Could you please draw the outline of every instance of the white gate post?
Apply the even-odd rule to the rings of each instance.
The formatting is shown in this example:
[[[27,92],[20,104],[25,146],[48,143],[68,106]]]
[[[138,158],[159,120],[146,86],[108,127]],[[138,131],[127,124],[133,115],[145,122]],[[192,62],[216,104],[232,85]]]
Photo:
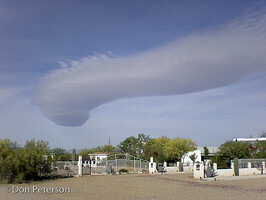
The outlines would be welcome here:
[[[78,176],[82,176],[82,156],[79,156],[78,167]]]
[[[251,169],[251,162],[248,162],[248,168]]]
[[[118,167],[117,164],[117,158],[115,153],[115,157],[116,169],[116,173],[118,168],[116,167]]]
[[[155,173],[156,168],[156,164],[157,163],[153,162],[153,157],[150,157],[149,168],[149,173],[151,174]]]
[[[213,163],[213,168],[216,172],[217,168],[217,164],[215,163]]]
[[[204,163],[202,162],[200,163],[195,163],[194,166],[194,178],[196,179],[200,179],[204,178]]]

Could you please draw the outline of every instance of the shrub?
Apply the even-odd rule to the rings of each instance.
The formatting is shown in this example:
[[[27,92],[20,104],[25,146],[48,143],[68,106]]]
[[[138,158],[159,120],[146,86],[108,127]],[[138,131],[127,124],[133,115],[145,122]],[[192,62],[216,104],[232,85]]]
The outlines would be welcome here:
[[[234,161],[234,172],[235,176],[239,176],[239,163],[238,158],[235,158]]]
[[[124,173],[126,173],[130,172],[126,169],[121,169],[117,172],[119,172],[119,174]]]
[[[179,172],[183,171],[183,163],[181,162],[179,162],[179,170],[178,168]]]
[[[48,153],[48,143],[43,141],[39,141],[35,142],[35,140],[27,141],[24,148],[12,149],[10,148],[12,143],[8,140],[0,140],[0,167],[1,181],[14,182],[21,182],[29,180],[35,180],[39,179],[44,176],[49,174],[51,171],[51,160],[46,160],[43,155]]]

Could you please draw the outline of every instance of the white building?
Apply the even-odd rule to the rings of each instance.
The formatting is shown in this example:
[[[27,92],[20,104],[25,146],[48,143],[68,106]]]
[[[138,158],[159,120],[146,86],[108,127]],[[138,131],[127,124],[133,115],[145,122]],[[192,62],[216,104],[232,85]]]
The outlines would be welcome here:
[[[209,151],[209,154],[207,155],[211,156],[217,153],[219,149],[217,148],[219,147],[207,147]],[[201,151],[201,155],[204,156],[205,154],[205,152],[204,147],[196,147],[198,148],[196,149]]]
[[[200,162],[201,160],[201,150],[193,150],[195,151],[190,151],[184,155],[182,156],[181,161],[184,165],[188,165],[193,164],[193,162],[190,157],[191,155],[195,154],[196,160],[195,158],[195,162]]]
[[[108,153],[98,152],[94,152],[96,153],[89,154],[90,158],[96,162],[97,163],[99,163],[107,160]]]
[[[202,156],[205,156],[205,152],[204,147],[197,147],[197,150],[191,151],[187,153],[183,156],[182,155],[181,162],[182,160],[183,164],[188,165],[193,162],[190,157],[191,155],[195,154],[196,158],[195,162],[201,162],[202,160]],[[214,156],[218,151],[218,147],[207,147],[209,151],[208,156]]]

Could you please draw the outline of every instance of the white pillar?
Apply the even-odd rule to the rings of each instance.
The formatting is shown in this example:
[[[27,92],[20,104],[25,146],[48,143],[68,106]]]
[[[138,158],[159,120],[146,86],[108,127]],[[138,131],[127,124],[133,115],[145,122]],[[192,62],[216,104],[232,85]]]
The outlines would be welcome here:
[[[78,175],[81,176],[82,176],[82,156],[79,156],[78,167]]]
[[[232,168],[234,172],[234,162],[231,162],[231,170]]]
[[[150,157],[150,162],[154,163],[153,162],[153,157]]]
[[[204,163],[202,162],[200,163],[195,163],[193,167],[194,167],[194,178],[196,179],[200,179],[204,178]]]
[[[115,153],[115,157],[116,169],[116,173],[118,171],[117,164],[117,158]]]
[[[252,163],[248,162],[248,168],[251,168],[251,164]]]
[[[217,164],[215,163],[213,163],[213,168],[216,172],[217,168]]]
[[[149,173],[152,174],[156,172],[156,163],[154,162],[149,162]]]
[[[165,170],[167,167],[167,163],[166,162],[163,163],[164,165]]]
[[[204,178],[204,166],[203,162],[201,162],[200,167],[200,177],[203,178]]]

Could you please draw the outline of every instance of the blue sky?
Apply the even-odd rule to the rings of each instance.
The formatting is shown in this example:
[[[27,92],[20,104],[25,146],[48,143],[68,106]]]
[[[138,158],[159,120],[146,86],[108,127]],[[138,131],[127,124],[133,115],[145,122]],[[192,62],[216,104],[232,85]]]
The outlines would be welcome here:
[[[186,137],[196,141],[199,146],[210,145],[218,145],[233,137],[256,136],[265,129],[266,109],[266,95],[265,44],[265,28],[257,28],[265,23],[265,2],[261,1],[53,1],[28,1],[0,1],[0,131],[0,138],[6,137],[21,143],[30,138],[49,140],[51,147],[76,148],[87,148],[107,144],[109,135],[114,146],[128,136],[144,133],[154,137],[165,135],[169,137]],[[90,118],[82,124],[78,119],[83,111],[90,111]],[[78,80],[83,80],[82,85],[74,86]],[[177,62],[171,55],[176,52]],[[58,109],[56,102],[63,106]],[[66,117],[66,110],[71,116]],[[65,108],[63,114],[58,112]],[[254,27],[251,31],[246,27]],[[74,126],[79,122],[82,126]],[[48,99],[53,94],[54,99]],[[163,74],[160,78],[157,74]]]

